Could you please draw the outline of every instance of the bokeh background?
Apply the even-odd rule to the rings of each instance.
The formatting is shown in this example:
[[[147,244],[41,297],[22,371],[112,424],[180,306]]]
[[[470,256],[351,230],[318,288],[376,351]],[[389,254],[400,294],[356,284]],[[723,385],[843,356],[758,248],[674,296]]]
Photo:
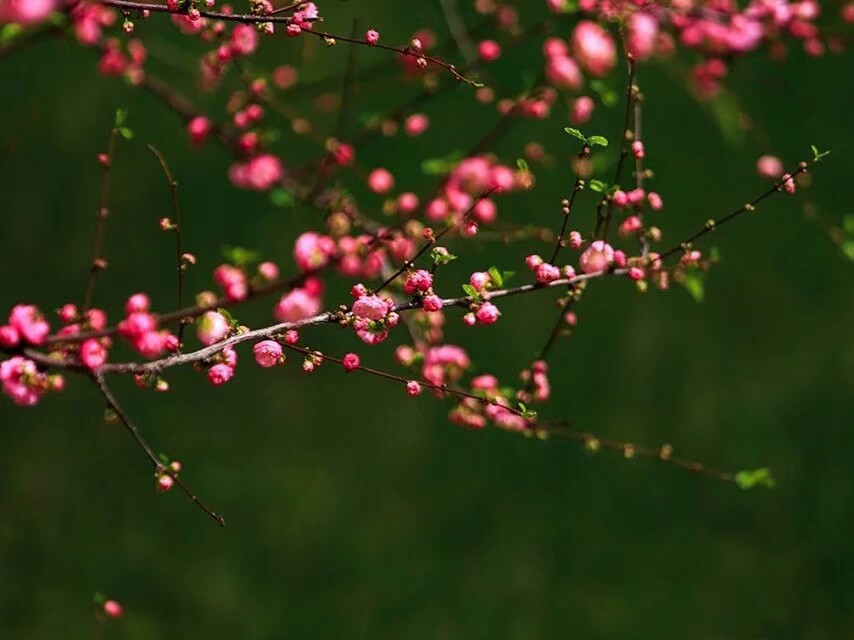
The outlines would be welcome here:
[[[723,253],[700,305],[681,289],[638,296],[626,282],[604,282],[588,290],[573,338],[559,342],[552,359],[553,398],[543,417],[569,417],[582,429],[643,444],[673,443],[676,453],[727,469],[772,467],[777,489],[749,491],[652,462],[586,452],[572,442],[538,442],[493,430],[473,432],[448,425],[445,404],[426,396],[411,400],[395,385],[325,366],[309,378],[293,360],[281,370],[261,371],[245,360],[231,384],[215,390],[193,371],[174,371],[167,396],[141,392],[122,379],[113,384],[124,405],[158,449],[184,461],[186,480],[228,520],[221,530],[177,493],[157,495],[146,460],[119,426],[103,424],[99,395],[85,380],[69,378],[67,391],[27,410],[0,403],[0,638],[87,638],[93,635],[92,593],[100,590],[123,601],[127,616],[101,630],[108,638],[551,638],[555,637],[854,638],[854,570],[851,454],[854,359],[851,265],[825,232],[850,212],[852,60],[846,53],[812,60],[795,48],[782,64],[754,55],[731,69],[732,97],[714,107],[697,103],[685,86],[688,57],[640,68],[648,158],[666,205],[659,220],[669,244],[766,188],[753,166],[761,153],[778,153],[791,167],[815,144],[834,152],[798,197],[779,197],[710,239]],[[136,136],[117,151],[106,250],[111,267],[101,278],[96,300],[116,317],[127,294],[147,290],[160,310],[174,307],[173,247],[155,223],[169,212],[168,191],[147,142],[163,150],[181,184],[187,246],[200,260],[188,279],[194,290],[208,287],[223,244],[248,246],[289,268],[292,241],[301,230],[322,228],[322,215],[304,207],[277,208],[262,194],[237,191],[223,178],[229,157],[214,144],[191,151],[179,120],[152,97],[95,71],[96,56],[66,40],[49,39],[0,62],[1,307],[27,300],[48,309],[82,297],[99,187],[96,153],[102,150],[115,108],[127,107]],[[430,134],[418,139],[375,139],[358,150],[362,165],[391,167],[400,187],[428,194],[437,178],[419,173],[420,161],[469,147],[496,122],[495,110],[477,105],[467,87],[446,88],[425,110],[433,118]],[[448,342],[465,344],[480,368],[510,381],[540,346],[553,321],[552,293],[506,300],[499,324],[472,332],[449,314]],[[535,169],[537,189],[501,198],[500,216],[515,222],[554,226],[571,181],[565,107],[548,122],[521,122],[493,148],[511,164],[529,140],[541,141],[555,162]],[[415,29],[429,24],[448,40],[439,2],[352,1],[322,5],[329,30],[348,33],[353,17],[380,29],[386,42],[404,42]],[[358,76],[346,132],[360,131],[360,118],[391,107],[419,89],[402,81],[382,52],[359,50],[357,64],[381,69]],[[304,61],[303,80],[330,78],[321,89],[338,93],[348,50],[278,38],[265,41],[259,61],[271,65]],[[193,43],[154,18],[144,27],[155,69],[194,96]],[[538,37],[511,48],[483,79],[504,96],[522,91],[542,66]],[[452,269],[455,278],[493,264],[518,271],[523,255],[545,247],[532,243],[471,245]],[[310,346],[338,354],[359,347],[353,334],[320,327],[304,334]],[[290,133],[284,121],[278,151],[292,165],[317,156],[318,147]],[[622,110],[600,109],[586,130],[617,139]],[[365,363],[401,372],[390,356],[395,339],[376,349],[359,348]],[[241,310],[240,320],[255,326],[270,319],[268,300]],[[379,210],[381,201],[354,180],[349,186],[367,209]],[[287,104],[311,116],[311,93],[294,90]],[[201,99],[220,115],[232,77],[218,93]],[[328,304],[345,299],[345,282],[329,280]],[[317,131],[333,131],[334,114],[317,116]],[[757,125],[749,131],[734,124],[739,108]],[[578,223],[584,229],[593,223],[589,205]],[[808,201],[819,218],[804,219]],[[539,6],[523,22],[536,23]]]

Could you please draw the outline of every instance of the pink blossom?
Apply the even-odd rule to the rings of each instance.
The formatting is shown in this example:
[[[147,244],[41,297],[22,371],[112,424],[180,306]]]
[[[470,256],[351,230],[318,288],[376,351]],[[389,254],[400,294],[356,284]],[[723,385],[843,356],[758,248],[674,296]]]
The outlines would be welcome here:
[[[211,122],[206,116],[198,116],[193,118],[192,118],[188,124],[187,129],[190,140],[193,145],[199,145],[205,141],[211,130]]]
[[[106,362],[108,351],[101,341],[97,339],[87,339],[80,344],[79,351],[79,358],[81,363],[86,367],[93,370],[98,368]]]
[[[263,368],[268,368],[276,366],[283,362],[283,350],[280,344],[272,340],[264,340],[254,345],[253,352],[256,363]]]
[[[210,383],[216,386],[222,385],[229,381],[234,376],[234,369],[226,364],[219,363],[212,366],[208,371],[208,379]]]
[[[347,353],[342,360],[342,364],[346,372],[351,372],[357,370],[360,366],[361,363],[358,355],[354,353]]]
[[[104,613],[109,617],[115,619],[121,618],[123,614],[123,609],[120,603],[115,600],[108,600],[104,602],[103,607]],[[170,476],[166,475],[161,477],[166,477],[172,480]]]
[[[0,381],[4,393],[20,406],[33,406],[39,401],[47,387],[47,377],[38,371],[36,363],[18,355],[0,363]]]
[[[0,347],[5,348],[11,348],[17,346],[20,340],[20,335],[17,329],[9,324],[4,326],[0,326]]]
[[[612,247],[601,240],[596,240],[580,255],[579,262],[583,272],[589,274],[603,271],[607,269],[614,260],[614,251]]]
[[[157,477],[156,485],[157,491],[161,493],[165,493],[172,489],[174,485],[174,479],[168,474],[165,473]]]
[[[60,308],[58,312],[61,321],[65,323],[69,323],[74,321],[78,315],[78,311],[77,306],[71,303],[67,303]]]
[[[417,194],[410,192],[406,192],[399,195],[397,202],[398,211],[403,214],[410,214],[415,212],[419,205],[419,200]]]
[[[573,103],[570,115],[570,119],[573,124],[584,124],[589,120],[593,112],[595,104],[592,98],[588,96],[579,96]]]
[[[198,339],[205,345],[210,345],[220,341],[227,336],[231,328],[228,319],[222,314],[216,311],[207,311],[196,321],[196,331]]]
[[[305,288],[296,288],[282,295],[273,312],[274,317],[281,322],[295,322],[309,318],[317,315],[321,312],[322,301],[319,296],[311,295]]]
[[[501,47],[495,40],[483,40],[478,45],[478,53],[481,59],[485,62],[492,62],[498,59],[501,54]]]
[[[569,243],[568,241],[569,246],[573,249],[579,249],[583,243],[583,239],[579,231],[571,231],[568,237]]]
[[[411,137],[417,137],[426,131],[429,125],[429,119],[424,113],[419,113],[408,116],[404,122],[404,130],[407,135]]]
[[[575,28],[572,35],[572,42],[573,50],[580,63],[587,71],[596,76],[603,76],[609,74],[616,62],[616,46],[611,35],[597,23],[587,20],[582,20]]]
[[[279,268],[274,262],[266,261],[259,264],[257,270],[259,275],[266,281],[271,282],[277,280],[279,277]]]
[[[365,34],[365,41],[370,45],[376,45],[380,38],[379,32],[373,29],[369,29]]]
[[[406,384],[406,391],[407,395],[412,396],[419,396],[422,392],[422,387],[420,383],[416,381],[408,381]]]
[[[552,84],[558,87],[575,90],[580,88],[583,81],[582,73],[577,63],[569,55],[552,56],[546,61],[545,73],[546,79]]]
[[[422,310],[429,312],[437,312],[442,310],[443,306],[442,300],[439,296],[435,295],[429,295],[424,297],[422,301]]]
[[[642,229],[642,224],[641,219],[637,216],[629,216],[620,226],[618,232],[620,236],[625,237],[633,234]]]
[[[298,267],[303,271],[310,271],[324,267],[328,263],[330,258],[335,252],[335,243],[333,239],[328,236],[318,234],[314,232],[305,232],[297,238],[294,247],[294,258]]]
[[[32,24],[43,21],[55,9],[57,4],[56,0],[0,0],[0,23],[9,22],[13,22],[23,24]]]
[[[150,307],[150,299],[145,293],[138,293],[129,297],[125,305],[125,313],[130,314],[136,312],[147,312]]]
[[[561,275],[560,269],[552,264],[546,263],[541,263],[536,269],[535,273],[537,282],[543,284],[547,284],[559,279]]]
[[[491,276],[486,272],[475,272],[470,275],[469,281],[470,285],[477,291],[483,291],[487,284],[491,282]]]
[[[36,306],[32,305],[17,305],[12,308],[9,318],[9,323],[18,333],[23,340],[34,345],[38,345],[42,343],[50,332],[50,326]]]
[[[409,295],[411,295],[417,292],[425,292],[432,286],[433,280],[432,274],[428,271],[422,269],[411,273],[407,278],[404,284],[404,292]]]
[[[653,55],[658,37],[659,29],[658,23],[651,13],[638,11],[634,13],[629,17],[628,24],[628,36],[627,47],[628,51],[635,59],[640,61],[647,59]]]
[[[647,200],[649,205],[652,210],[657,211],[663,209],[663,201],[661,197],[658,193],[654,192],[647,193]]]
[[[383,168],[379,168],[372,170],[368,177],[368,185],[371,190],[379,194],[384,194],[389,192],[393,188],[395,183],[393,175],[387,170]]]
[[[782,162],[776,156],[770,155],[764,155],[759,158],[757,162],[757,170],[760,176],[770,179],[776,180],[783,174],[784,170]]]
[[[376,321],[383,319],[391,311],[391,304],[386,300],[376,295],[365,295],[356,300],[353,305],[352,310],[355,317]]]
[[[542,257],[536,254],[533,254],[526,257],[525,260],[527,267],[533,271],[537,269],[541,265],[545,262]]]
[[[497,307],[493,304],[489,302],[482,303],[475,313],[476,318],[479,323],[488,325],[496,322],[501,314]]]
[[[257,31],[252,25],[242,24],[238,24],[233,28],[230,41],[231,49],[235,54],[245,56],[251,55],[257,48],[259,40],[259,36]]]

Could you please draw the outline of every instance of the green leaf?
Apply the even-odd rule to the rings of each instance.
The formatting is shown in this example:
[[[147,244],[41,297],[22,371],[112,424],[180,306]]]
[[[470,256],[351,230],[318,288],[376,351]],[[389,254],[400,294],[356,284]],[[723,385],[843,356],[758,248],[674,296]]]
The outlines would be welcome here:
[[[117,109],[115,113],[114,123],[114,127],[118,129],[122,127],[126,123],[128,113],[126,109]]]
[[[492,280],[496,287],[502,287],[504,282],[504,278],[502,272],[494,266],[488,269],[488,272]]]
[[[270,200],[275,206],[283,208],[288,208],[293,206],[295,201],[292,193],[285,189],[279,188],[273,190],[270,194]]]
[[[446,250],[440,252],[439,247],[434,247],[431,252],[431,257],[434,264],[439,265],[445,265],[454,260],[457,259],[457,255],[452,254]]]
[[[522,158],[518,158],[516,162],[517,166],[523,173],[527,173],[529,172],[529,168],[528,164],[526,160]]]
[[[842,227],[846,234],[846,235],[854,237],[854,214],[848,214],[843,217]]]
[[[502,272],[502,277],[503,283],[505,283],[514,276],[516,275],[516,271],[506,270]]]
[[[0,44],[6,44],[14,39],[24,31],[24,28],[19,24],[15,23],[11,23],[3,26],[0,30]]]
[[[591,179],[589,182],[589,186],[592,191],[599,193],[603,193],[608,189],[608,185],[604,181],[596,179]]]
[[[579,140],[585,144],[588,142],[587,138],[577,129],[570,127],[565,127],[564,130],[565,132]]]
[[[134,134],[132,130],[126,127],[119,127],[118,130],[119,134],[126,140],[131,140]]]
[[[588,138],[587,142],[592,146],[597,146],[607,147],[609,143],[607,139],[604,136],[594,135]]]
[[[444,157],[425,159],[421,165],[422,172],[426,175],[443,175],[451,172],[462,159],[464,155],[459,151],[455,151]]]
[[[747,490],[756,487],[774,488],[776,483],[771,471],[769,468],[759,468],[761,469],[739,471],[735,476],[735,481],[741,489]]]
[[[811,145],[811,150],[813,154],[813,160],[818,161],[830,154],[830,151],[821,152],[815,145]]]
[[[745,140],[745,130],[742,121],[742,111],[738,102],[737,98],[730,94],[721,91],[711,104],[711,108],[720,130],[723,137],[727,143],[733,146],[740,145]]]
[[[849,260],[854,261],[854,240],[845,240],[841,245],[841,249],[843,253]]]
[[[463,284],[462,287],[463,291],[470,297],[476,300],[480,298],[480,294],[472,285],[468,284]]]
[[[614,90],[606,85],[602,80],[595,79],[590,82],[591,89],[598,94],[602,103],[606,107],[612,107],[617,105],[620,100],[619,94]]]
[[[704,272],[697,269],[692,269],[685,272],[685,275],[683,285],[694,300],[699,303],[702,303],[704,299]]]
[[[222,248],[222,253],[225,259],[230,263],[239,267],[244,267],[253,263],[258,262],[260,256],[256,251],[240,247],[232,247],[226,246]]]

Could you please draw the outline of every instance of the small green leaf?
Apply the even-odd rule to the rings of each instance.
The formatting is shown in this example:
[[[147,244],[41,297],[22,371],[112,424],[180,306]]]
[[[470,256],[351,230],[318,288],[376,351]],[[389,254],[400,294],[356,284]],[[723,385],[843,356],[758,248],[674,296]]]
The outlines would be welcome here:
[[[849,260],[854,261],[854,240],[845,240],[841,245],[841,249],[843,253]]]
[[[768,467],[754,470],[743,470],[735,474],[735,481],[741,489],[747,490],[756,487],[774,488],[776,483],[771,471]]]
[[[603,193],[608,189],[608,185],[604,181],[596,179],[591,179],[589,182],[589,186],[592,191],[599,193]]]
[[[522,158],[518,158],[516,162],[517,166],[522,173],[527,173],[529,172],[529,168],[528,164],[526,160]]]
[[[492,280],[496,287],[502,287],[504,282],[504,278],[502,272],[494,266],[488,269],[488,272]]]
[[[704,299],[704,272],[697,269],[692,269],[685,272],[683,285],[694,300],[699,303],[702,303]]]
[[[226,246],[222,248],[222,253],[225,259],[232,264],[239,267],[243,267],[259,261],[259,252],[241,247],[230,247]]]
[[[591,89],[597,93],[605,107],[611,107],[615,106],[619,103],[620,98],[617,92],[606,85],[602,80],[595,79],[590,82]]]
[[[597,146],[607,147],[609,143],[607,139],[604,136],[594,135],[588,138],[587,142],[592,146]]]
[[[579,140],[585,144],[589,143],[588,142],[587,138],[577,129],[570,127],[565,127],[564,130],[565,132]]]
[[[830,151],[823,151],[825,152],[820,151],[815,145],[811,145],[811,150],[813,154],[813,160],[818,161],[830,154]]]
[[[293,206],[295,201],[292,193],[285,189],[280,188],[273,190],[270,194],[270,200],[275,206],[283,208],[288,208]]]
[[[132,130],[126,127],[119,127],[118,130],[119,134],[126,140],[131,140],[134,134]]]
[[[19,24],[15,23],[11,23],[3,26],[0,30],[0,44],[6,44],[14,39],[24,31],[24,28]]]
[[[114,123],[114,127],[118,129],[122,127],[125,123],[127,119],[127,113],[128,113],[126,109],[117,109],[115,113]]]
[[[431,257],[434,264],[439,265],[445,265],[458,258],[456,255],[452,254],[442,247],[434,247],[431,252]]]
[[[470,284],[463,284],[462,287],[463,291],[470,297],[476,300],[479,299],[480,295],[478,291]]]
[[[451,172],[463,158],[462,152],[458,151],[454,151],[446,156],[438,158],[429,158],[424,160],[421,165],[422,172],[426,175],[443,175]]]
[[[854,237],[854,214],[848,214],[843,217],[842,227],[846,234],[846,235]]]
[[[506,270],[502,272],[502,279],[503,283],[505,283],[514,276],[516,275],[516,271]]]

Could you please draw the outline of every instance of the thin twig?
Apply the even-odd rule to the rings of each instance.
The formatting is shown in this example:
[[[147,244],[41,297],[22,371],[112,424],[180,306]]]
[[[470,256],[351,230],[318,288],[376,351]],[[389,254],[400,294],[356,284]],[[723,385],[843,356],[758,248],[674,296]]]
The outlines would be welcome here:
[[[102,178],[98,209],[96,213],[96,228],[93,243],[88,279],[82,309],[83,313],[89,310],[93,300],[97,275],[105,266],[101,253],[103,248],[106,220],[109,214],[107,206],[110,184],[110,172],[119,133],[115,124],[110,132],[107,152],[100,157],[102,168]]]
[[[183,254],[181,233],[182,229],[178,192],[178,185],[162,153],[153,145],[149,143],[148,147],[159,161],[169,185],[172,208],[175,220],[171,222],[171,230],[175,235],[177,278],[177,295],[178,301],[177,308],[181,310],[184,306],[184,276],[185,266]],[[183,344],[183,336],[186,325],[183,318],[179,319],[178,338],[179,345]]]
[[[100,391],[105,400],[108,407],[117,416],[133,439],[144,452],[149,459],[158,475],[168,474],[189,498],[195,504],[213,519],[221,526],[224,526],[224,517],[211,509],[197,496],[172,468],[162,462],[131,420],[119,404],[105,380],[103,373],[96,371],[91,374],[91,378]]]

